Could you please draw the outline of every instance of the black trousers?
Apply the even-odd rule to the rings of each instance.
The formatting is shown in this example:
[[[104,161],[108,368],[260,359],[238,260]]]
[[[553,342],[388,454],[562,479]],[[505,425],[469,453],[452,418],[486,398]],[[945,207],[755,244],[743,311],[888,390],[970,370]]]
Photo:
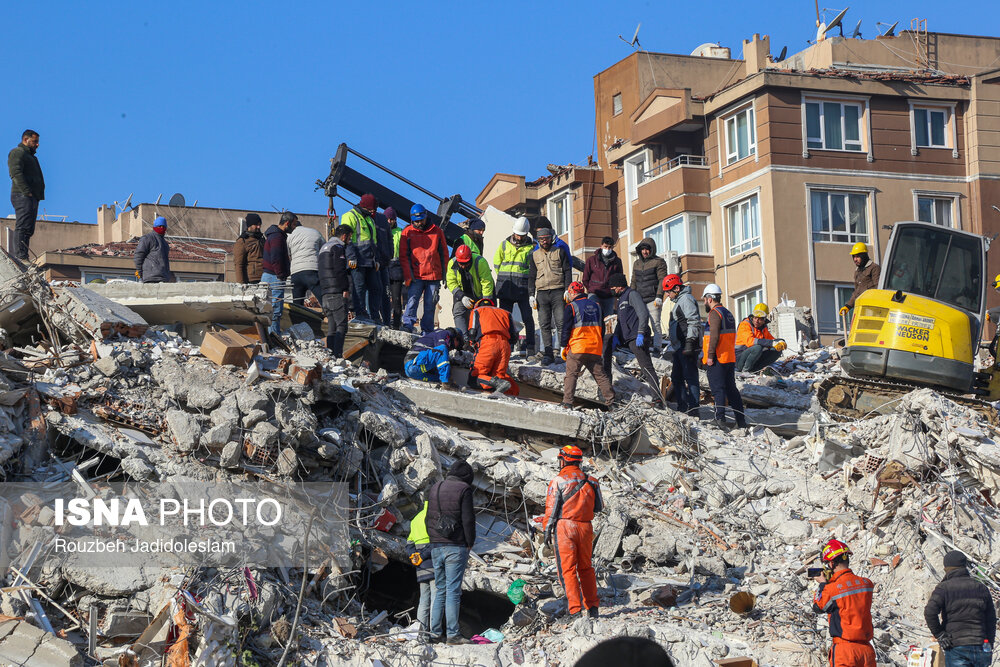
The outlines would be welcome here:
[[[29,260],[29,242],[35,230],[39,201],[33,197],[17,193],[11,193],[11,200],[15,213],[14,246],[11,250],[16,258],[23,260]]]
[[[671,380],[678,411],[684,412],[697,417],[700,394],[699,378],[697,357],[689,357],[676,349],[673,353],[673,364],[671,374]]]
[[[400,328],[404,302],[404,282],[401,280],[389,280],[389,286],[391,313],[391,328],[398,330]]]
[[[648,348],[648,338],[646,343],[643,347],[638,346],[634,340],[628,342],[628,348],[635,355],[640,368],[640,379],[650,390],[656,401],[662,403],[662,396],[660,388],[659,378],[652,363]],[[613,381],[612,371],[613,365],[613,336],[605,336],[602,362],[606,375]]]
[[[521,345],[521,349],[526,350],[530,353],[534,353],[536,349],[535,326],[532,309],[530,305],[528,295],[516,300],[510,299],[499,299],[499,307],[512,313],[515,305],[518,307],[525,329],[525,343]]]
[[[736,385],[735,372],[735,363],[720,363],[716,362],[710,366],[706,366],[706,371],[715,406],[715,418],[720,421],[724,421],[726,402],[733,410],[736,422],[738,427],[745,429],[746,425],[743,402]]]

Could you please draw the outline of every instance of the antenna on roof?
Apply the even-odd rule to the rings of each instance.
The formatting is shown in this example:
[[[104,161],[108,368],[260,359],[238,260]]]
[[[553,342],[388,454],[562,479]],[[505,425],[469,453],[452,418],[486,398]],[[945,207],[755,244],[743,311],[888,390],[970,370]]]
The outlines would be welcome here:
[[[859,20],[850,38],[862,38],[861,30],[861,26],[862,20]]]
[[[618,35],[619,39],[628,44],[634,48],[641,48],[637,38],[639,30],[641,26],[641,22],[638,23],[631,41],[625,40],[621,34]]]
[[[160,193],[157,198],[155,202],[155,205],[159,205],[163,195]]]
[[[842,21],[844,17],[849,9],[849,6],[839,12],[836,16],[825,28],[823,32],[825,37],[825,34],[835,27],[840,27],[840,36],[843,36],[843,32]]]
[[[895,36],[895,30],[898,25],[899,21],[894,22],[887,30],[880,36],[889,37]],[[881,27],[889,24],[881,22],[877,22],[877,26]]]
[[[184,207],[186,204],[184,196],[180,193],[176,193],[172,195],[168,202],[168,206],[175,207]]]

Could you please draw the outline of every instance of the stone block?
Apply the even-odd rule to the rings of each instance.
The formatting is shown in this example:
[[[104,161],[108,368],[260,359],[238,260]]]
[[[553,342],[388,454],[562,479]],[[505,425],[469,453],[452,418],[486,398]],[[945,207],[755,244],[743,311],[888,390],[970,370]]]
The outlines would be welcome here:
[[[166,418],[167,426],[173,443],[181,452],[192,452],[199,444],[201,431],[200,425],[194,416],[181,410],[168,410]]]
[[[235,442],[228,442],[224,446],[220,455],[220,465],[227,469],[231,469],[238,468],[242,457],[242,449],[239,443]]]
[[[223,399],[222,395],[214,389],[208,386],[197,384],[188,388],[187,396],[187,404],[189,408],[200,410],[212,410],[219,406]]]

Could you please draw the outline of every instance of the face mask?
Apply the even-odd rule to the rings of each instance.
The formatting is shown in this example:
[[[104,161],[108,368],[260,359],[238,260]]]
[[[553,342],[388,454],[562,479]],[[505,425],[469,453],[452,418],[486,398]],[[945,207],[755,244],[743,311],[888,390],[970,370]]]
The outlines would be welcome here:
[[[610,256],[613,251],[612,249],[604,248],[602,248],[602,252],[605,257]]]

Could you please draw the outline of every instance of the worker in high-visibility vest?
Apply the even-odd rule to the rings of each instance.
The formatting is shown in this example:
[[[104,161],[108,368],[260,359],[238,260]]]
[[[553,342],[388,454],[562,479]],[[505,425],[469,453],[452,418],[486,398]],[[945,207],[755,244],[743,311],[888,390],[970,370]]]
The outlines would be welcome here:
[[[725,427],[725,409],[727,400],[734,412],[737,428],[747,428],[743,403],[736,384],[735,374],[736,356],[735,352],[736,322],[731,312],[721,305],[722,289],[716,284],[709,284],[704,290],[702,299],[708,315],[704,327],[702,361],[705,367],[715,405],[715,418],[712,423],[721,428]]]
[[[520,217],[514,223],[511,235],[500,243],[494,255],[493,264],[496,271],[496,288],[495,295],[500,307],[512,314],[514,307],[518,307],[525,332],[525,339],[520,346],[520,350],[528,357],[534,356],[536,349],[534,316],[529,297],[533,296],[530,290],[531,284],[530,267],[534,242],[530,234],[530,222],[524,217]]]

